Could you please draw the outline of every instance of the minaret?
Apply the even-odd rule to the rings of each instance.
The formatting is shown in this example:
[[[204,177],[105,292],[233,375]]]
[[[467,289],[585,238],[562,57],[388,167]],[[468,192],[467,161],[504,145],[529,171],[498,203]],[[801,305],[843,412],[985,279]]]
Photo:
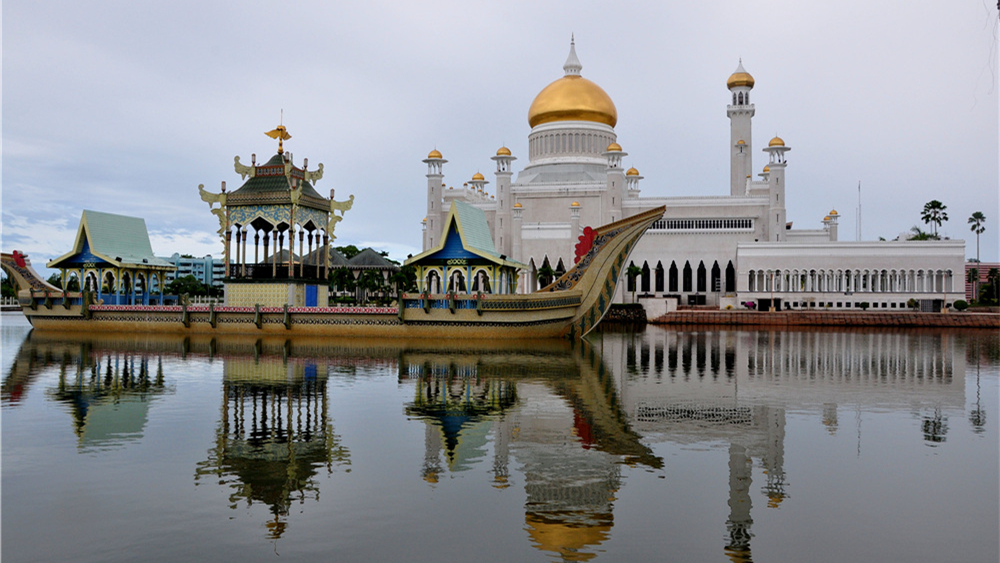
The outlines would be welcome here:
[[[825,221],[828,230],[830,234],[830,241],[834,242],[838,241],[838,224],[839,214],[834,208],[830,213]]]
[[[423,242],[423,251],[434,247],[441,235],[443,214],[441,189],[443,177],[443,164],[447,162],[438,150],[434,148],[423,161],[428,165],[427,182],[427,208],[425,236]]]
[[[638,186],[639,180],[643,179],[636,168],[632,167],[626,172],[627,198],[630,199],[638,199],[640,195],[640,190]]]
[[[784,153],[790,150],[779,136],[775,136],[763,151],[769,153],[769,161],[768,166],[770,170],[768,178],[769,200],[769,216],[766,222],[768,226],[767,241],[785,241],[787,237],[785,226],[786,222],[785,195],[785,172],[786,162]]]
[[[496,195],[497,203],[496,222],[494,226],[494,243],[499,253],[513,256],[512,235],[512,216],[513,200],[510,191],[512,173],[510,164],[517,158],[512,156],[509,148],[502,146],[492,158],[496,163]]]
[[[622,147],[616,142],[612,142],[603,154],[607,159],[607,191],[604,199],[602,223],[606,224],[617,221],[622,219],[622,201],[625,190],[625,175],[621,164],[622,158],[628,154],[622,151]]]
[[[738,67],[727,81],[727,86],[732,94],[732,103],[727,106],[727,114],[731,121],[731,196],[744,195],[746,188],[746,179],[752,172],[752,146],[751,119],[754,115],[755,109],[749,98],[749,94],[754,85],[754,78],[744,70],[741,60]]]
[[[486,197],[485,186],[489,183],[481,173],[476,172],[468,183],[471,187],[471,189],[475,191],[477,195],[481,197],[481,198]]]
[[[731,443],[729,451],[729,500],[730,514],[726,524],[728,537],[724,551],[731,561],[752,561],[750,544],[752,536],[750,529],[753,522],[751,517],[752,501],[749,493],[752,477],[752,461],[745,447],[735,443]]]

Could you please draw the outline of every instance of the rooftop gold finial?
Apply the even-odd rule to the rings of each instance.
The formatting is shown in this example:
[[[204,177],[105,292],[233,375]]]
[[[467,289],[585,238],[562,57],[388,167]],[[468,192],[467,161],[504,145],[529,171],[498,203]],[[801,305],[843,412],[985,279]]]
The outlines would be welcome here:
[[[278,154],[283,154],[283,146],[282,141],[290,139],[292,137],[287,132],[287,130],[283,124],[279,124],[277,128],[271,131],[264,133],[272,138],[279,140]]]

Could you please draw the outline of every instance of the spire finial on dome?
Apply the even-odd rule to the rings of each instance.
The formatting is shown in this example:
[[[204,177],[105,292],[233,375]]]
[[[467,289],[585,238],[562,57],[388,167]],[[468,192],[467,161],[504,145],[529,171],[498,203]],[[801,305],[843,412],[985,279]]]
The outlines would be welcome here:
[[[569,55],[563,68],[566,76],[575,75],[579,76],[582,69],[582,65],[577,56],[575,50],[575,38],[574,34],[571,34],[571,43]]]

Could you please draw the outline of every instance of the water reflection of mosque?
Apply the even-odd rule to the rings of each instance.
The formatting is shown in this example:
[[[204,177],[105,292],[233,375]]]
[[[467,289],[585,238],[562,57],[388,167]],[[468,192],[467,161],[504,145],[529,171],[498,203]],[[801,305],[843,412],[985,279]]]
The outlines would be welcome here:
[[[437,483],[445,469],[453,473],[469,470],[474,463],[486,457],[490,434],[493,442],[492,479],[494,488],[511,487],[509,464],[515,458],[525,481],[525,528],[536,547],[572,562],[593,559],[599,546],[610,537],[615,497],[622,484],[621,463],[640,464],[661,469],[664,462],[642,443],[617,405],[611,375],[597,356],[585,346],[582,354],[560,345],[558,350],[473,351],[453,352],[411,350],[401,353],[400,379],[415,382],[415,399],[406,408],[407,415],[421,418],[425,425],[425,456],[421,476],[430,483]]]
[[[510,487],[509,459],[516,459],[524,477],[526,528],[536,547],[569,560],[589,560],[610,536],[615,496],[622,485],[621,463],[664,467],[646,443],[659,441],[686,444],[713,442],[728,444],[729,492],[724,551],[732,561],[751,561],[754,459],[758,460],[765,480],[760,489],[767,507],[776,508],[790,496],[784,463],[786,409],[817,408],[829,433],[838,432],[838,409],[896,405],[906,407],[923,418],[918,428],[929,446],[946,440],[948,414],[964,410],[964,347],[953,333],[843,332],[667,331],[653,328],[625,339],[598,334],[578,353],[548,356],[544,362],[514,354],[478,353],[404,352],[400,360],[400,378],[415,381],[415,400],[407,406],[407,415],[421,418],[425,425],[424,479],[435,484],[444,471],[459,472],[486,458],[491,435],[493,444],[492,474],[494,487]]]
[[[789,409],[821,407],[822,422],[830,433],[837,433],[840,411],[846,403],[854,410],[877,406],[909,409],[922,418],[919,430],[930,447],[946,441],[948,413],[962,413],[965,407],[965,347],[956,333],[936,331],[728,331],[688,329],[670,331],[652,328],[629,339],[595,337],[594,343],[616,375],[622,406],[637,431],[651,440],[687,444],[716,441],[729,443],[729,508],[726,554],[733,561],[750,561],[753,458],[759,459],[765,478],[761,491],[769,508],[777,508],[788,496],[788,482],[784,467],[785,412]],[[860,455],[861,429],[858,417],[858,446]]]
[[[173,388],[165,383],[161,358],[131,351],[96,347],[89,341],[56,341],[40,347],[30,339],[26,339],[20,347],[7,376],[0,385],[0,400],[7,405],[17,405],[22,401],[37,378],[50,369],[58,369],[57,385],[45,392],[50,399],[67,406],[71,415],[80,453],[85,453],[119,447],[142,438],[151,404],[160,394],[173,392]]]

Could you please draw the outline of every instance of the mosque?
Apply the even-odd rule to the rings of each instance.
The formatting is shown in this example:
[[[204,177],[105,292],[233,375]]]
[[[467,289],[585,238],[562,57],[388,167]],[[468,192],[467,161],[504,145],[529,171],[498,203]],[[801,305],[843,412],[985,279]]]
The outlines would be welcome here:
[[[441,246],[452,202],[463,202],[484,212],[497,254],[526,266],[518,280],[518,292],[532,292],[574,265],[576,245],[588,227],[596,227],[665,205],[665,216],[651,227],[632,252],[631,263],[642,271],[631,282],[624,273],[617,300],[637,299],[651,316],[684,304],[736,309],[750,303],[759,309],[805,309],[908,308],[914,298],[921,308],[935,310],[964,297],[964,240],[847,242],[838,240],[839,214],[834,208],[812,229],[794,229],[786,214],[786,196],[801,188],[786,189],[787,154],[792,148],[778,135],[766,142],[767,162],[754,180],[752,120],[756,110],[750,98],[756,80],[740,64],[726,82],[731,98],[725,110],[730,121],[730,187],[725,195],[641,196],[640,182],[645,180],[636,168],[623,169],[624,152],[614,129],[619,119],[616,106],[604,89],[581,75],[582,67],[572,40],[563,76],[542,89],[528,109],[528,164],[514,176],[514,156],[509,148],[501,146],[491,158],[496,164],[493,194],[484,175],[477,172],[458,189],[444,182],[444,156],[437,148],[427,155],[427,210],[423,225],[423,250]],[[442,291],[433,285],[459,272],[444,271],[420,281],[421,291]]]

